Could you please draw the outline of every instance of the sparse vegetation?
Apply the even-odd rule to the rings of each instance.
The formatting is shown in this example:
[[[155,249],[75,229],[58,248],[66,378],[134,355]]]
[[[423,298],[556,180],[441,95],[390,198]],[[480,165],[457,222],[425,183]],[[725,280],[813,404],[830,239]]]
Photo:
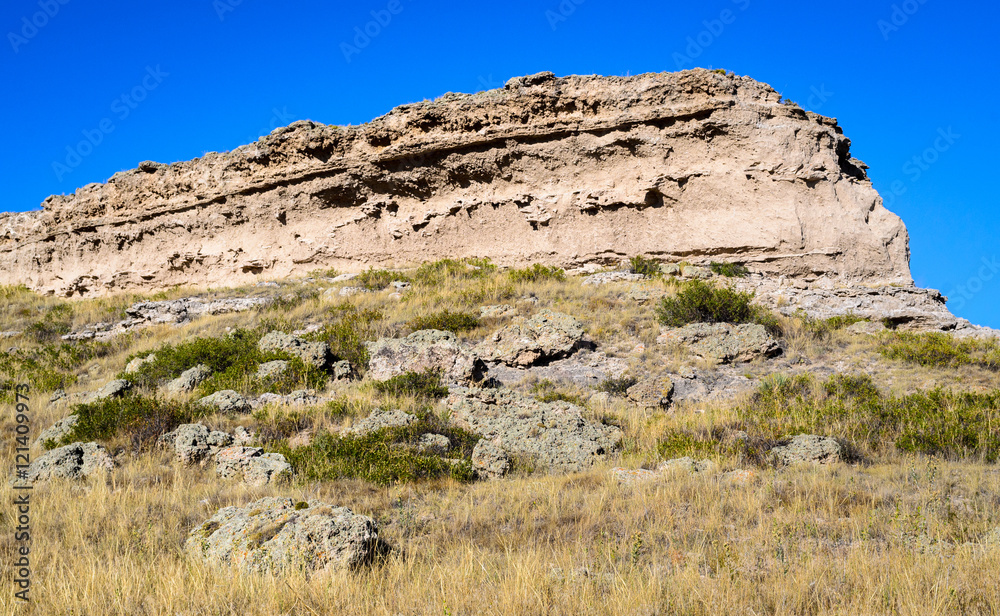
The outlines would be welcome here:
[[[458,333],[475,329],[480,326],[481,321],[478,315],[468,312],[459,311],[454,313],[448,309],[434,313],[416,317],[407,324],[408,328],[413,331],[428,329],[433,329]]]
[[[633,273],[644,275],[652,278],[659,277],[661,274],[658,261],[646,258],[640,255],[632,257],[629,262],[629,270]]]
[[[612,395],[621,396],[626,395],[628,389],[637,383],[637,378],[629,376],[624,376],[619,378],[609,378],[602,381],[597,387],[598,391],[605,392]]]
[[[727,262],[723,263],[712,261],[710,264],[710,268],[713,273],[726,277],[734,278],[735,277],[745,277],[749,275],[749,271],[744,265],[737,263],[733,263]]]
[[[387,288],[393,281],[410,282],[409,278],[403,274],[386,270],[381,270],[370,268],[362,273],[351,282],[357,285],[372,291],[377,291]]]
[[[675,296],[663,298],[656,310],[657,317],[662,326],[679,327],[693,323],[730,323],[734,324],[757,323],[763,325],[773,332],[780,331],[780,324],[773,314],[761,307],[752,304],[754,294],[749,292],[740,292],[728,287],[717,287],[699,280],[693,280],[683,284]]]
[[[516,283],[528,283],[537,282],[543,280],[552,280],[561,281],[565,280],[565,270],[536,263],[527,268],[510,270],[508,273],[510,280]]]
[[[188,423],[197,417],[207,414],[205,410],[191,404],[138,395],[127,395],[120,398],[109,398],[90,403],[74,405],[72,412],[78,415],[78,420],[70,433],[59,444],[66,444],[78,441],[109,440],[115,437],[124,437],[130,444],[134,452],[144,451],[152,447],[159,436],[183,423]]]
[[[535,383],[531,388],[531,392],[538,401],[547,403],[549,402],[564,401],[582,407],[587,406],[582,397],[578,394],[569,392],[552,381],[547,379],[543,379]]]
[[[305,336],[305,339],[323,341],[328,343],[334,356],[339,358],[348,360],[355,369],[362,370],[367,367],[369,357],[365,341],[375,339],[384,316],[381,311],[372,309],[359,309],[350,304],[341,304],[329,309],[328,313],[335,317],[335,322],[326,326],[318,332]]]
[[[884,336],[884,343],[879,350],[884,357],[926,367],[936,367],[955,368],[967,365],[974,365],[994,371],[1000,370],[1000,346],[995,339],[980,340],[975,338],[960,339],[944,333],[928,333],[890,332]]]
[[[448,395],[448,389],[441,384],[441,372],[437,370],[427,370],[423,372],[408,372],[374,384],[375,390],[384,395],[397,396],[410,396],[431,400],[443,398]]]

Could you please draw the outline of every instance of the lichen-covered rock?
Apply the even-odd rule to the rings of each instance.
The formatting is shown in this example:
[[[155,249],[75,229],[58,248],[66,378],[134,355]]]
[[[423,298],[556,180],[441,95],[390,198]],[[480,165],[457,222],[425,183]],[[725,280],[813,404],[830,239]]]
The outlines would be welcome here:
[[[212,431],[201,423],[194,424],[184,424],[161,436],[157,441],[163,446],[172,447],[180,461],[186,464],[191,464],[204,461],[214,455],[222,448],[233,444],[234,438],[227,433],[220,431]]]
[[[622,434],[618,428],[584,419],[580,407],[562,401],[543,403],[507,389],[487,389],[453,388],[445,403],[451,414],[451,421],[457,426],[479,435],[510,453],[531,458],[538,466],[555,471],[576,471],[586,468],[619,446]]]
[[[183,372],[176,378],[168,382],[164,387],[164,391],[167,395],[171,395],[175,396],[184,394],[193,391],[200,384],[210,376],[212,372],[210,368],[203,364],[199,364]]]
[[[257,447],[231,446],[219,450],[215,457],[217,465],[216,470],[217,475],[224,478],[238,478],[250,485],[258,487],[271,483],[285,482],[291,479],[292,469],[283,455],[275,453],[264,453],[263,449]]]
[[[382,548],[376,524],[371,518],[355,514],[348,508],[332,506],[319,501],[297,502],[289,498],[267,497],[240,507],[224,507],[208,520],[191,531],[185,545],[186,552],[193,557],[215,565],[234,566],[243,571],[281,573],[303,570],[312,571],[353,569],[370,563]]]
[[[620,378],[628,368],[628,362],[622,358],[608,357],[604,352],[594,352],[580,351],[569,357],[551,361],[542,365],[515,367],[497,363],[489,367],[489,377],[507,386],[515,385],[529,378],[540,380],[548,380],[556,383],[565,382],[584,387],[593,387],[610,378]]]
[[[21,484],[39,482],[55,479],[82,479],[107,472],[114,468],[114,462],[104,447],[94,442],[83,443],[78,442],[51,450],[36,459],[31,463],[23,476],[15,475],[11,482]]]
[[[367,417],[357,422],[347,430],[347,434],[363,435],[387,428],[403,427],[414,423],[418,421],[417,417],[400,410],[390,410],[388,411],[376,409]]]
[[[106,384],[99,390],[87,397],[87,402],[93,402],[110,398],[115,398],[120,397],[132,389],[132,382],[122,379],[115,379]]]
[[[709,472],[713,472],[718,469],[717,465],[711,460],[695,460],[687,456],[679,458],[672,459],[660,463],[657,468],[658,472],[663,473],[681,471],[695,474]]]
[[[680,267],[680,273],[683,278],[707,279],[712,277],[712,271],[706,267],[690,265],[685,265]]]
[[[279,377],[289,368],[289,362],[284,360],[275,360],[260,364],[255,375],[257,379],[267,379]]]
[[[66,436],[71,433],[79,418],[75,413],[57,422],[48,428],[42,431],[35,442],[35,446],[42,446],[48,441],[58,443]]]
[[[330,367],[330,373],[334,380],[350,379],[354,374],[353,368],[348,360],[338,360],[340,361],[333,362]]]
[[[646,275],[625,271],[612,271],[606,272],[596,273],[586,277],[582,282],[583,285],[602,285],[614,282],[634,282],[648,279]]]
[[[454,383],[467,383],[480,378],[484,367],[474,354],[465,349],[452,332],[436,330],[420,330],[398,339],[381,339],[369,345],[370,356],[368,377],[374,380],[383,381],[407,372],[422,372],[428,370],[441,370],[443,381]]]
[[[517,308],[509,304],[501,304],[499,305],[491,305],[481,306],[479,309],[479,314],[481,318],[500,318],[514,316],[517,314]]]
[[[497,331],[475,349],[477,353],[484,361],[495,361],[512,366],[528,366],[540,360],[556,359],[567,355],[573,351],[582,340],[584,331],[581,322],[571,316],[544,308],[528,320],[513,323]]]
[[[325,342],[308,342],[296,336],[277,331],[272,331],[261,338],[257,347],[263,352],[269,352],[280,351],[299,358],[305,363],[321,369],[326,368],[332,358],[329,345]]]
[[[645,469],[630,469],[622,467],[614,467],[610,472],[613,479],[624,484],[630,484],[643,483],[663,479],[662,474],[656,471]]]
[[[135,373],[144,365],[154,362],[156,359],[156,353],[151,353],[143,357],[138,357],[133,359],[126,365],[125,370],[126,373]]]
[[[511,465],[510,459],[506,452],[494,442],[484,438],[479,440],[474,448],[471,459],[472,466],[478,477],[485,479],[499,479],[509,472]]]
[[[843,448],[835,438],[815,435],[800,434],[780,445],[771,449],[770,454],[778,464],[788,465],[805,462],[823,464],[835,463],[841,461],[843,456]]]
[[[781,346],[760,324],[696,323],[677,328],[667,329],[657,339],[660,344],[680,344],[696,355],[720,363],[745,362],[755,359],[770,357],[781,353]]]
[[[657,409],[669,407],[674,389],[674,383],[667,375],[655,377],[642,379],[627,390],[626,394],[629,400],[643,408],[652,408]]]
[[[434,455],[443,456],[447,453],[451,446],[451,442],[449,438],[440,434],[427,433],[420,436],[417,443],[417,451],[421,453]]]
[[[237,413],[244,414],[249,413],[252,409],[251,405],[245,397],[234,391],[230,390],[221,390],[198,400],[198,404],[205,406],[214,406],[219,412],[226,413]]]

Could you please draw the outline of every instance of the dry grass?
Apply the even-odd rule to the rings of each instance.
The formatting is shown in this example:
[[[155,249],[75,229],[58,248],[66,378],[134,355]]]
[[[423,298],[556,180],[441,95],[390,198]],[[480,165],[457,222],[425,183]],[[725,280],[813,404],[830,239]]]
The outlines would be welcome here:
[[[728,484],[714,477],[674,475],[657,482],[628,486],[610,480],[610,466],[654,467],[667,434],[709,434],[738,420],[738,401],[677,405],[669,412],[643,410],[615,396],[606,402],[588,402],[587,415],[621,425],[626,437],[622,454],[587,472],[558,477],[521,474],[504,481],[467,484],[445,479],[382,487],[351,479],[256,489],[216,478],[210,468],[182,468],[161,451],[119,457],[120,467],[105,481],[39,484],[32,493],[32,604],[13,601],[11,567],[0,569],[0,613],[49,615],[504,614],[995,614],[1000,612],[1000,594],[993,573],[1000,569],[1000,545],[987,545],[982,538],[1000,524],[1000,473],[996,466],[895,453],[861,465],[757,470],[751,484]],[[445,310],[476,312],[480,304],[509,303],[524,316],[547,307],[580,317],[601,351],[626,358],[634,375],[698,364],[679,351],[656,346],[655,301],[635,302],[629,283],[584,288],[577,279],[513,282],[501,271],[474,277],[445,277],[392,298],[390,291],[327,299],[307,285],[290,289],[307,297],[277,310],[207,317],[183,326],[150,327],[73,370],[80,380],[70,391],[94,390],[123,368],[128,355],[199,336],[221,336],[229,329],[269,323],[291,327],[332,322],[341,304],[383,312],[374,335],[399,335],[415,317]],[[181,549],[188,532],[220,508],[270,495],[321,499],[374,517],[394,550],[387,561],[367,571],[274,577],[211,569],[186,558]],[[782,319],[787,351],[781,362],[745,366],[750,375],[832,368],[840,372],[866,371],[876,374],[879,387],[898,393],[939,386],[976,390],[998,387],[997,374],[974,366],[912,366],[880,356],[880,338],[837,331],[818,337],[795,319]],[[335,385],[340,406],[335,413],[323,406],[300,411],[310,427],[335,431],[378,404],[414,411],[427,402],[406,396],[386,398],[367,384]],[[27,319],[22,308],[43,312],[59,301],[7,289],[0,331],[19,328]],[[109,319],[132,300],[73,301],[73,325]],[[217,428],[280,426],[290,411],[274,408],[246,418],[209,417],[205,422]],[[0,561],[13,562],[12,489],[2,482]],[[47,392],[34,392],[31,405],[33,435],[67,413],[66,407],[46,405]],[[0,415],[0,468],[13,467],[12,413]],[[478,341],[508,320],[495,318],[459,336]],[[716,449],[711,455],[725,471],[744,464],[740,457]],[[642,285],[657,294],[673,294],[671,283],[658,280]],[[587,398],[587,390],[560,385],[554,392]],[[17,336],[8,345],[37,349],[42,343]]]

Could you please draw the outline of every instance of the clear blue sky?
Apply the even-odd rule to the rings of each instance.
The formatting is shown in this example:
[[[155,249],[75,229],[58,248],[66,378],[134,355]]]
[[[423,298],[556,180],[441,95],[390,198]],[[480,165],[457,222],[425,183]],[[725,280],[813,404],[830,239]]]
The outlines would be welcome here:
[[[397,105],[454,91],[469,92],[500,86],[508,77],[546,70],[564,74],[631,74],[702,66],[727,69],[762,80],[808,109],[838,118],[890,208],[904,219],[911,235],[912,269],[917,284],[949,293],[953,311],[977,323],[1000,327],[1000,257],[995,155],[1000,138],[997,25],[1000,12],[995,2],[945,2],[941,0],[806,2],[750,0],[714,0],[702,3],[571,0],[442,3],[429,0],[358,0],[351,2],[236,0],[153,2],[61,0],[6,0],[0,10],[0,72],[4,89],[1,111],[6,138],[0,153],[0,211],[34,210],[49,193],[67,193],[145,160],[170,162],[231,149],[298,118],[334,124],[361,124]]]

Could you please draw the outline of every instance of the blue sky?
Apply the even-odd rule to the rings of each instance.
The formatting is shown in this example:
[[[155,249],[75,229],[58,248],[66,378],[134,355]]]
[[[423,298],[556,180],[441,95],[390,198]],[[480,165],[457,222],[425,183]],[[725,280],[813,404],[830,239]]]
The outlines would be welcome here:
[[[0,153],[0,211],[35,210],[46,196],[103,180],[144,160],[170,162],[231,149],[299,118],[334,124],[360,124],[396,106],[453,91],[471,92],[499,86],[510,77],[549,69],[557,74],[633,74],[695,67],[724,68],[762,80],[808,109],[838,118],[890,209],[902,216],[910,231],[913,275],[918,285],[938,288],[950,296],[952,311],[977,323],[1000,327],[1000,265],[998,196],[990,186],[1000,129],[994,116],[1000,97],[996,3],[925,0],[859,2],[720,0],[699,3],[574,0],[444,3],[427,0],[359,0],[352,2],[234,0],[154,2],[59,0],[7,0],[0,10],[0,78],[5,86],[0,111],[7,139]]]

